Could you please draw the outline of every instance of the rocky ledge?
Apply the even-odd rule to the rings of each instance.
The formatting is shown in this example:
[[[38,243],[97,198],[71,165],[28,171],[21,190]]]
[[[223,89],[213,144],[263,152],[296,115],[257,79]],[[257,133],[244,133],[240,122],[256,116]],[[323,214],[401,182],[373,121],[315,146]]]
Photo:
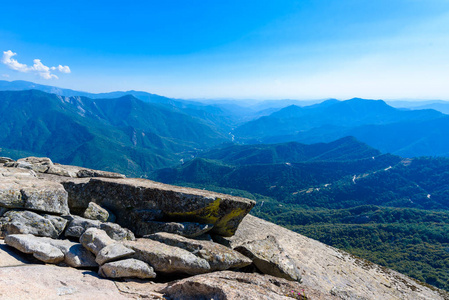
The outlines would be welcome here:
[[[383,268],[270,223],[248,215],[255,202],[250,200],[206,191],[167,185],[143,179],[130,179],[120,174],[57,164],[46,158],[28,157],[17,161],[2,157],[0,164],[0,299],[55,299],[60,297],[94,299],[324,299],[449,299],[446,292],[422,284],[396,272]]]

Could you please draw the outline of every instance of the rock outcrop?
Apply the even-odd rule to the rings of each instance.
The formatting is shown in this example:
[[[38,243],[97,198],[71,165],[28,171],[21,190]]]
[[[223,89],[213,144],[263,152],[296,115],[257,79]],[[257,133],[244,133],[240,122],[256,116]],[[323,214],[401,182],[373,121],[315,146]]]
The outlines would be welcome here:
[[[234,249],[240,252],[247,257],[251,258],[254,264],[262,273],[271,275],[289,280],[297,281],[301,281],[300,265],[288,256],[279,244],[274,236],[268,236],[264,239],[260,240],[253,240],[246,242]]]
[[[143,261],[151,265],[155,271],[168,274],[175,273],[189,274],[192,275],[206,273],[210,272],[211,270],[209,263],[204,259],[200,258],[188,251],[177,247],[171,246],[149,239],[142,238],[135,241],[128,241],[124,242],[125,246],[135,251],[132,257]]]
[[[83,212],[87,209],[89,202],[94,202],[112,211],[116,216],[117,223],[132,230],[136,235],[141,236],[156,232],[149,227],[148,221],[157,221],[192,222],[206,224],[212,224],[211,232],[225,236],[232,236],[243,218],[256,203],[247,199],[195,189],[172,186],[143,179],[126,179],[92,178],[88,180],[69,180],[62,182],[69,194],[69,205],[72,212],[79,213]],[[141,217],[146,215],[148,219]]]
[[[425,286],[401,274],[375,265],[328,246],[247,214],[256,203],[251,200],[200,190],[171,186],[143,179],[129,179],[120,174],[56,164],[47,158],[30,157],[16,161],[0,156],[0,235],[4,240],[0,239],[0,298],[11,299],[55,298],[60,297],[94,299],[127,299],[131,298],[170,299],[442,299],[449,299],[448,293]]]
[[[51,181],[43,180],[34,177],[32,173],[26,172],[9,172],[0,167],[0,172],[7,175],[6,176],[2,175],[0,178],[0,206],[5,208],[16,209],[25,209],[51,213],[58,214],[60,215],[69,213],[69,209],[67,199],[68,193],[60,183]],[[16,173],[20,176],[15,176]],[[28,173],[29,175],[24,175]]]
[[[210,266],[210,271],[215,271],[222,270],[243,268],[251,264],[252,260],[236,251],[235,251],[217,243],[210,241],[206,241],[190,239],[178,235],[161,232],[147,237],[153,240],[158,241],[167,245],[174,246],[188,251],[200,258],[206,260]]]
[[[268,236],[275,236],[277,241],[283,248],[283,254],[289,257],[296,265],[300,266],[303,287],[317,289],[328,294],[336,296],[342,299],[449,299],[449,295],[445,292],[434,288],[430,288],[404,275],[355,257],[347,253],[321,243],[264,220],[248,215],[241,223],[235,235],[227,240],[232,248],[236,248],[253,243],[253,249]]]

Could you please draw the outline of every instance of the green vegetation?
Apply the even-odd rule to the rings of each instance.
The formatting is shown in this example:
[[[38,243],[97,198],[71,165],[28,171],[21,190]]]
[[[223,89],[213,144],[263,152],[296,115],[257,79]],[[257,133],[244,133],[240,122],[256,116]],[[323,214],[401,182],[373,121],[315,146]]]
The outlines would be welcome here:
[[[22,153],[29,155],[50,157],[55,162],[82,166],[110,171],[121,172],[129,176],[141,176],[155,169],[177,164],[180,159],[190,157],[200,149],[219,144],[227,140],[226,136],[218,132],[204,121],[159,104],[145,103],[129,95],[115,99],[93,99],[81,97],[63,97],[34,90],[27,91],[0,91],[0,147],[7,150],[1,151],[13,158],[20,158]]]
[[[121,96],[114,99],[94,99],[83,97],[63,97],[35,90],[11,92],[0,92],[0,156],[18,158],[32,155],[49,157],[56,162],[124,173],[129,176],[142,176],[167,183],[196,187],[258,200],[253,214],[308,236],[449,291],[449,159],[424,157],[408,159],[389,154],[383,154],[367,145],[374,145],[381,151],[408,155],[425,154],[449,156],[449,140],[444,138],[449,130],[449,117],[432,110],[413,111],[397,110],[380,101],[368,101],[357,99],[343,102],[332,100],[308,107],[289,106],[271,114],[234,105],[208,105],[186,101],[180,101],[140,92],[133,92],[134,96],[118,93],[104,94],[105,97]],[[237,140],[244,140],[254,144],[248,145],[228,144],[234,135]],[[306,145],[291,141],[315,142],[330,141],[334,142]],[[284,143],[264,145],[260,141]],[[264,114],[268,116],[244,123]],[[74,91],[65,90],[66,95],[73,95]]]
[[[205,157],[223,158],[219,160],[198,158],[175,168],[161,170],[153,174],[157,180],[216,191],[249,198],[257,201],[252,214],[363,258],[443,289],[449,290],[449,186],[449,158],[425,158],[405,159],[390,155],[351,159],[346,153],[344,161],[333,158],[327,161],[254,164],[239,164],[244,161],[249,162],[253,157],[257,162],[262,158],[269,160],[275,157],[273,149],[279,149],[279,145],[261,145],[256,147],[233,147],[237,151],[220,150],[203,153]],[[297,145],[292,145],[291,149],[297,149]],[[294,151],[286,151],[295,156]]]
[[[394,208],[374,206],[361,206],[348,209],[306,209],[291,205],[282,205],[275,201],[269,202],[264,201],[264,205],[256,208],[251,212],[255,215],[327,244],[338,248],[378,264],[398,271],[419,280],[443,289],[449,290],[449,211],[433,211],[403,208]]]

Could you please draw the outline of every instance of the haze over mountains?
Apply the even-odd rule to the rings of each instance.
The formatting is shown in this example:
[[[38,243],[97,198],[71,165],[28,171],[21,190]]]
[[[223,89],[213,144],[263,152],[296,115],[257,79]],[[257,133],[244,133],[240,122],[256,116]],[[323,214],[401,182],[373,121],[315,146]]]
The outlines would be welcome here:
[[[329,142],[347,136],[352,136],[385,153],[392,153],[408,157],[427,155],[448,156],[449,143],[440,138],[444,132],[449,132],[449,117],[442,113],[431,109],[421,110],[400,110],[387,105],[384,101],[376,100],[351,99],[346,101],[331,100],[307,107],[290,106],[272,114],[244,124],[236,129],[233,133],[244,141],[266,143],[277,143],[289,141],[296,141],[304,143]]]
[[[352,136],[383,153],[390,153],[407,157],[426,156],[449,156],[449,141],[443,138],[449,131],[449,116],[433,109],[411,110],[394,108],[379,100],[350,99],[346,101],[330,100],[307,106],[300,106],[293,100],[260,102],[249,105],[239,105],[234,101],[215,101],[199,102],[168,98],[150,93],[133,91],[95,94],[41,85],[23,81],[0,81],[0,90],[16,90],[16,94],[1,93],[2,117],[10,123],[3,123],[2,146],[7,149],[50,155],[52,150],[62,162],[84,164],[87,158],[81,158],[79,154],[61,155],[58,147],[53,148],[49,142],[32,148],[32,132],[44,131],[44,136],[60,135],[67,138],[66,147],[89,152],[89,145],[111,143],[110,148],[116,153],[124,151],[131,170],[130,174],[138,175],[162,167],[173,165],[181,159],[186,160],[199,151],[232,141],[247,144],[298,142],[308,144],[320,142],[331,142],[347,136]],[[61,118],[59,131],[63,131],[65,125],[74,122],[73,126],[81,126],[86,133],[74,139],[69,132],[63,134],[55,132],[56,127],[50,127],[51,119]],[[105,168],[109,163],[94,162],[90,167]],[[15,141],[23,134],[28,136],[28,143]],[[21,91],[30,88],[40,90],[46,93]],[[55,113],[45,113],[41,108],[47,106]],[[16,126],[13,122],[26,122]],[[150,154],[152,158],[141,158]],[[16,97],[23,100],[12,101]],[[41,114],[37,119],[33,114]],[[47,129],[34,129],[43,127]]]

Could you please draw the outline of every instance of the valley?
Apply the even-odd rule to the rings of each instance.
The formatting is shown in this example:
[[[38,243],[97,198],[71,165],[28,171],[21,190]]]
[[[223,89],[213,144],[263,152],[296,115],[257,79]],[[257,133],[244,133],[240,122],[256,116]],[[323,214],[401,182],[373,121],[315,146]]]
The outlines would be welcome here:
[[[93,94],[35,85],[29,91],[30,83],[21,82],[12,87],[3,82],[0,88],[0,131],[0,155],[15,159],[27,156],[50,157],[54,162],[123,173],[130,177],[142,177],[171,184],[200,188],[249,198],[257,201],[252,214],[307,236],[443,289],[449,290],[449,142],[444,138],[449,132],[449,116],[433,109],[402,109],[393,107],[380,100],[353,99],[345,101],[332,100],[300,106],[298,102],[285,101],[283,106],[272,101],[241,104],[223,101],[195,101],[169,98],[137,91]]]

